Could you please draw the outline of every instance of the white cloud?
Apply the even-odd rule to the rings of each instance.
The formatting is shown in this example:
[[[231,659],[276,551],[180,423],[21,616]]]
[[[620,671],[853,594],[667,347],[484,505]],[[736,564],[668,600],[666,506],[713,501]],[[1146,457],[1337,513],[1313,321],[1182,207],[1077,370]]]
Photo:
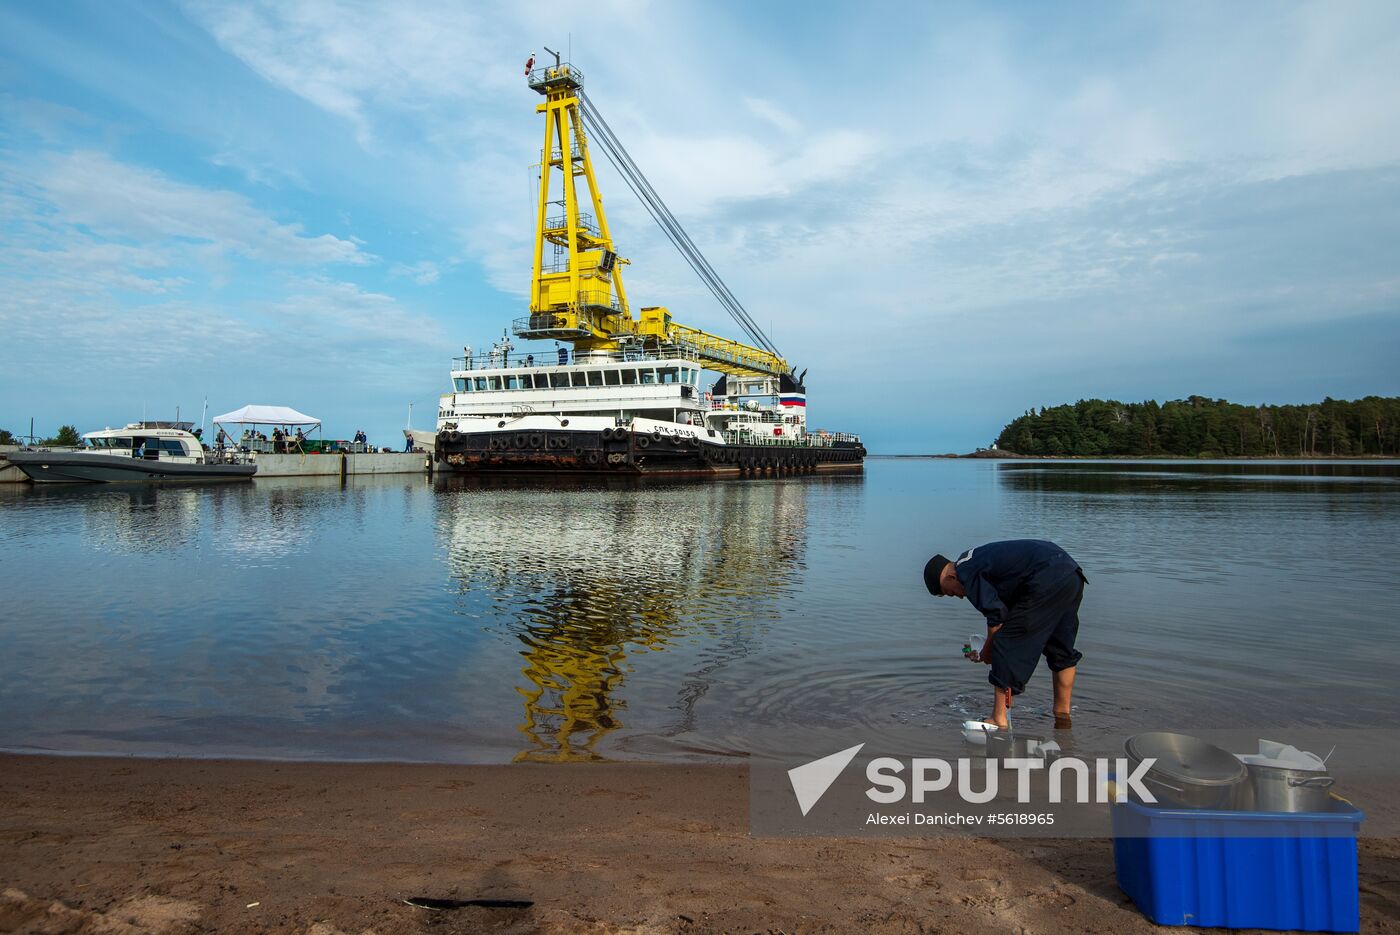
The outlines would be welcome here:
[[[318,355],[330,350],[349,348],[365,358],[393,358],[409,349],[415,352],[425,349],[441,350],[448,347],[448,339],[440,321],[408,310],[392,296],[367,290],[357,284],[320,277],[296,279],[290,283],[287,296],[262,309],[260,315],[268,324],[268,332],[318,349]]]
[[[441,271],[437,264],[430,261],[420,261],[413,264],[397,263],[390,270],[392,276],[409,278],[420,285],[430,285],[435,283],[440,279]]]
[[[229,146],[212,155],[209,161],[214,165],[238,172],[254,184],[277,189],[287,184],[302,188],[308,187],[306,180],[296,168],[270,158],[257,156],[234,146]]]
[[[786,134],[795,134],[803,127],[796,118],[784,111],[768,100],[752,97],[746,97],[743,102],[750,113]]]
[[[373,260],[351,242],[331,235],[308,236],[299,224],[278,222],[252,205],[244,196],[228,191],[213,190],[175,181],[153,170],[118,162],[104,153],[85,151],[54,157],[31,175],[39,196],[55,210],[57,220],[86,228],[99,235],[155,243],[181,243],[203,245],[218,253],[231,253],[273,264],[365,263]]]
[[[189,12],[209,29],[216,39],[263,78],[352,123],[363,143],[369,143],[375,134],[366,107],[375,103],[414,111],[447,98],[461,98],[514,77],[515,59],[495,55],[490,36],[497,16],[489,12],[483,15],[461,3],[437,0],[416,4],[388,4],[318,0],[295,3],[254,2],[234,5],[197,0],[186,5]]]

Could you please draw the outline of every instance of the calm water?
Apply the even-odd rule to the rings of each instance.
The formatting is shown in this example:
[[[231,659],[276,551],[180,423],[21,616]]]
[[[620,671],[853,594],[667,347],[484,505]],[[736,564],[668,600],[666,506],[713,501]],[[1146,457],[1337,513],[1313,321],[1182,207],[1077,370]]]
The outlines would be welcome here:
[[[875,459],[863,477],[704,483],[466,482],[458,479],[258,480],[251,484],[194,488],[0,488],[0,748],[42,750],[482,761],[573,758],[676,758],[743,753],[747,731],[834,725],[946,732],[989,701],[984,669],[961,660],[960,645],[982,622],[966,602],[928,597],[919,576],[926,557],[1005,537],[1053,538],[1081,560],[1091,581],[1083,604],[1075,723],[1099,727],[1392,724],[1400,712],[1394,673],[1400,657],[1400,464],[1046,463]],[[1049,711],[1049,684],[1042,668],[1015,711],[1028,724]]]

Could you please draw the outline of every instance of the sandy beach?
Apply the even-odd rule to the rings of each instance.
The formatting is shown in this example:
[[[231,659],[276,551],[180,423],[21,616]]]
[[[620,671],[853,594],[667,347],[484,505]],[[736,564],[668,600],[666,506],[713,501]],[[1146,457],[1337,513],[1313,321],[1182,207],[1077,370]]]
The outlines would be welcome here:
[[[1156,930],[1128,904],[1114,882],[1110,843],[1105,841],[755,839],[747,833],[746,773],[742,767],[622,764],[478,766],[308,763],[0,755],[0,931],[38,933],[294,932],[298,933],[511,932],[567,933],[834,932],[1144,932]],[[1361,845],[1362,931],[1400,931],[1400,849],[1394,840]],[[415,908],[402,900],[420,897],[526,901],[525,907]]]

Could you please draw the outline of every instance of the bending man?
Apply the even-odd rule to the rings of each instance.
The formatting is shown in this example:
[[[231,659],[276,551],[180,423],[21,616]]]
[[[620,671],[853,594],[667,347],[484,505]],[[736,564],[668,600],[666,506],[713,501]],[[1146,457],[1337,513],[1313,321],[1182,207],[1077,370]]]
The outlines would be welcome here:
[[[1078,629],[1078,610],[1087,581],[1078,563],[1058,545],[1044,540],[1010,540],[981,545],[963,552],[954,562],[937,554],[924,566],[924,582],[932,595],[965,598],[987,618],[987,637],[980,651],[975,649],[969,659],[990,665],[989,680],[996,690],[991,721],[1003,729],[1009,726],[1007,712],[1013,695],[1021,693],[1043,654],[1053,674],[1055,727],[1070,727],[1071,699],[1077,664],[1083,655],[1074,648]]]

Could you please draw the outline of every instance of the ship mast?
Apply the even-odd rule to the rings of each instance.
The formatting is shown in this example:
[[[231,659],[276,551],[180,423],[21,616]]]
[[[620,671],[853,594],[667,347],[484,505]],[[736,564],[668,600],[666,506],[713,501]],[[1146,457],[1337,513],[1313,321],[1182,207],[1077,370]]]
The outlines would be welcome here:
[[[630,346],[676,349],[702,362],[705,367],[726,374],[774,377],[790,374],[791,368],[677,222],[583,90],[583,73],[556,58],[555,65],[535,69],[527,75],[529,85],[546,99],[536,109],[546,117],[541,159],[530,315],[513,323],[516,336],[551,339],[572,343],[578,352],[613,351]],[[589,151],[590,131],[634,193],[752,343],[734,341],[674,322],[666,307],[646,306],[634,318],[623,281],[622,268],[629,263],[615,249]],[[577,180],[584,179],[587,201],[583,201]],[[557,179],[559,194],[551,198]]]

